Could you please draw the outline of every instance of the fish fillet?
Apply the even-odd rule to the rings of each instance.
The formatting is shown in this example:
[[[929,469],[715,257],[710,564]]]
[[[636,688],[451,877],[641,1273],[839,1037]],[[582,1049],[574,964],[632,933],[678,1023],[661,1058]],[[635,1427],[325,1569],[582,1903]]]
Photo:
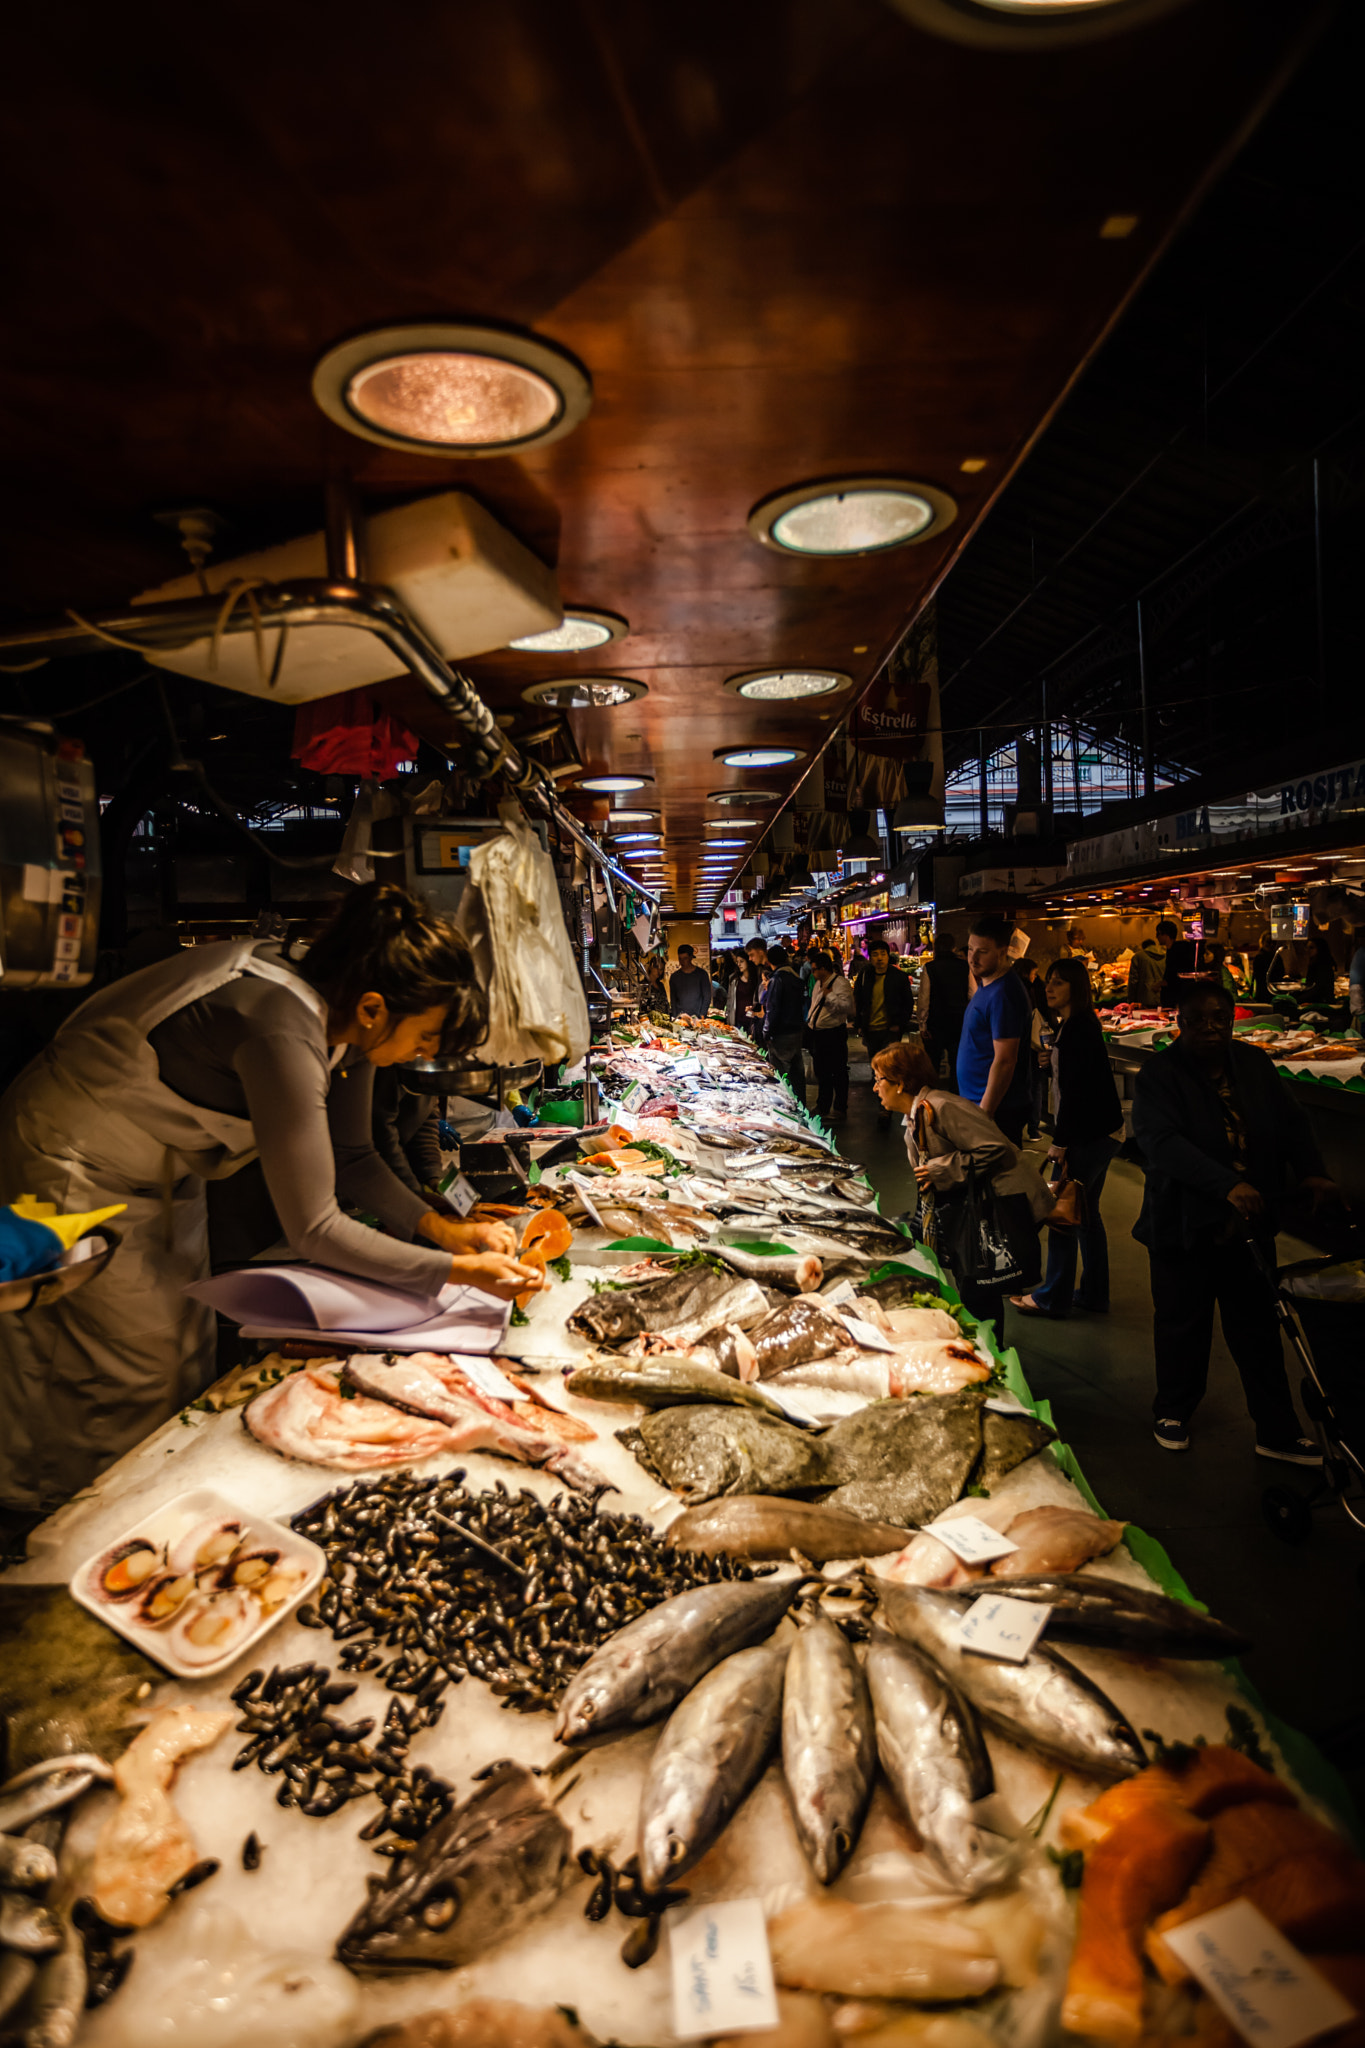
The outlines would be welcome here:
[[[908,1356],[844,1350],[825,1358],[802,1363],[772,1376],[784,1385],[811,1386],[863,1394],[870,1400],[899,1399],[919,1393],[954,1393],[988,1378],[990,1370],[964,1342],[945,1343],[934,1340],[918,1344]]]
[[[1000,1966],[992,1943],[975,1928],[942,1912],[896,1902],[860,1904],[836,1897],[807,1898],[770,1920],[768,1930],[775,1979],[788,1987],[855,1997],[937,2001],[980,1997],[999,1982]]]
[[[344,1471],[358,1472],[414,1462],[437,1452],[460,1449],[449,1428],[401,1411],[385,1402],[341,1393],[341,1364],[309,1365],[255,1398],[243,1410],[244,1425],[262,1445],[282,1455]]]
[[[1159,1800],[1149,1803],[1115,1828],[1086,1856],[1079,1903],[1077,1934],[1069,1968],[1061,2021],[1067,2030],[1118,2048],[1136,2048],[1143,2033],[1145,1980],[1141,1944],[1150,1918],[1182,1895],[1207,1851],[1209,1825],[1180,1807]]]
[[[991,1576],[1006,1578],[1054,1572],[1075,1572],[1088,1562],[1112,1550],[1121,1541],[1126,1524],[1101,1518],[1086,1510],[1048,1504],[1023,1511],[1005,1525],[1004,1534],[1019,1547],[1013,1552],[991,1564]]]
[[[197,1859],[194,1841],[168,1794],[179,1763],[186,1757],[211,1746],[235,1718],[232,1710],[212,1711],[178,1706],[161,1709],[137,1736],[115,1767],[115,1784],[121,1796],[119,1806],[103,1826],[95,1848],[92,1895],[100,1915],[116,1927],[144,1927],[159,1917],[168,1903],[168,1892],[193,1866]]]
[[[961,1326],[953,1315],[945,1310],[910,1307],[882,1309],[882,1322],[888,1334],[905,1340],[960,1339],[962,1335]],[[872,1301],[870,1297],[860,1299],[857,1305],[859,1314],[865,1314]]]
[[[566,1484],[590,1491],[607,1483],[579,1454],[540,1426],[527,1424],[507,1404],[485,1395],[450,1357],[418,1351],[410,1354],[355,1354],[346,1361],[343,1377],[362,1395],[442,1426],[447,1448],[455,1452],[488,1451],[555,1472]]]

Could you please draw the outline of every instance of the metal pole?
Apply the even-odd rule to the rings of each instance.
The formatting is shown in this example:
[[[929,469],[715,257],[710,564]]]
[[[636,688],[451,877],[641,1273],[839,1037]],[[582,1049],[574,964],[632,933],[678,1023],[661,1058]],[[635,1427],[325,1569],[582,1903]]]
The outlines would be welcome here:
[[[1052,727],[1048,717],[1048,703],[1047,680],[1045,675],[1040,678],[1041,704],[1040,741],[1042,757],[1042,790],[1044,806],[1050,814],[1053,803],[1053,746]]]
[[[1079,765],[1079,728],[1075,722],[1071,721],[1069,727],[1070,738],[1072,783],[1075,812],[1079,822],[1082,812]]]
[[[987,745],[985,728],[979,730],[979,742],[978,746],[980,785],[979,794],[979,828],[980,836],[983,841],[988,837],[989,829],[988,791],[987,780]]]
[[[1141,723],[1142,776],[1144,799],[1154,795],[1155,782],[1151,735],[1150,712],[1145,644],[1143,600],[1139,597],[1136,604]]]
[[[1315,594],[1317,646],[1317,681],[1320,700],[1325,700],[1327,687],[1324,594],[1323,516],[1320,457],[1314,456],[1312,470],[1314,534]]]
[[[329,579],[335,582],[359,583],[364,580],[363,539],[363,524],[352,480],[348,475],[338,472],[328,476],[325,486],[325,527],[327,570]]]

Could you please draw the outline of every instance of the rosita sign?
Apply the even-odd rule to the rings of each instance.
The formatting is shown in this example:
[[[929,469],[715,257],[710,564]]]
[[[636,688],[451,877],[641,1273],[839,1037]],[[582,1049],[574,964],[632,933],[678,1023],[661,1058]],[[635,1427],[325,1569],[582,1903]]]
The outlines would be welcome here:
[[[1278,838],[1311,827],[1365,817],[1365,760],[1356,760],[1331,769],[1172,814],[1090,839],[1071,842],[1067,851],[1068,874],[1097,874],[1192,852],[1213,851],[1241,842]]]

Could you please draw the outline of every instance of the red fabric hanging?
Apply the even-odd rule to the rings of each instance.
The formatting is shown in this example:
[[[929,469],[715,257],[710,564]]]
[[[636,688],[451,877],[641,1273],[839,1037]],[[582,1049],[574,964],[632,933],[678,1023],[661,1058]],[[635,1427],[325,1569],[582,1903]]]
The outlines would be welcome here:
[[[385,710],[373,693],[359,689],[310,701],[297,706],[291,753],[304,767],[320,773],[382,780],[392,776],[400,763],[416,760],[419,738]]]

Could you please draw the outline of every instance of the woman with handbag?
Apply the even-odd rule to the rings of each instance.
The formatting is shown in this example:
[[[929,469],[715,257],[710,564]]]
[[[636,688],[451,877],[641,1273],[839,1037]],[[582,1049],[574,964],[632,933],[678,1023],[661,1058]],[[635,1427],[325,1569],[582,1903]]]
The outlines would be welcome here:
[[[885,1111],[904,1113],[906,1148],[923,1203],[927,1200],[925,1240],[951,1271],[965,1306],[980,1320],[992,1320],[1002,1330],[1005,1288],[1035,1279],[1041,1270],[1038,1230],[1053,1208],[1053,1198],[1046,1185],[979,1105],[939,1087],[932,1063],[920,1044],[904,1042],[883,1049],[873,1060],[874,1088]]]
[[[834,957],[824,951],[812,955],[813,982],[806,1024],[806,1043],[811,1051],[818,1088],[816,1114],[823,1119],[842,1120],[847,1112],[849,1082],[847,1032],[855,1017],[855,994]]]
[[[1109,1310],[1109,1271],[1107,1239],[1099,1207],[1107,1171],[1123,1137],[1123,1115],[1100,1024],[1094,1010],[1092,985],[1084,961],[1065,957],[1049,966],[1045,990],[1048,1006],[1059,1021],[1051,1054],[1056,1100],[1053,1141],[1048,1154],[1062,1183],[1076,1189],[1078,1198],[1075,1234],[1051,1233],[1045,1282],[1030,1293],[1011,1297],[1011,1304],[1022,1313],[1064,1318],[1075,1307],[1104,1315]],[[1082,1269],[1080,1289],[1075,1286],[1078,1250]]]

